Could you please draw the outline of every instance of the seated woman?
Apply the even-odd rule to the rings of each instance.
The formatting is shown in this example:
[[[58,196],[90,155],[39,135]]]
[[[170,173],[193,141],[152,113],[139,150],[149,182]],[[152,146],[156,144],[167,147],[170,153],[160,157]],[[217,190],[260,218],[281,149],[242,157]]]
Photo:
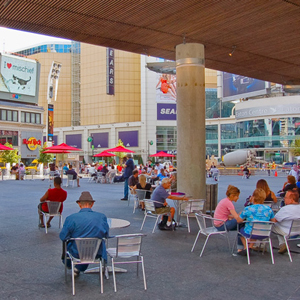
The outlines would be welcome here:
[[[248,239],[250,237],[253,225],[252,221],[275,221],[273,212],[271,208],[263,204],[266,198],[266,194],[264,190],[260,188],[254,189],[251,199],[253,205],[245,207],[240,215],[237,220],[238,223],[242,223],[244,221],[250,221],[245,223],[245,227],[240,228],[239,232]],[[243,245],[243,249],[238,249],[238,254],[243,255],[247,255],[246,246],[246,241],[244,237],[238,236],[238,244]],[[253,240],[255,240],[257,236],[252,235]],[[250,244],[249,248],[252,248],[254,245]]]
[[[145,199],[150,199],[151,197],[151,193],[152,187],[151,189],[151,184],[146,182],[146,176],[142,174],[139,177],[139,181],[135,187],[134,188],[134,189],[145,190],[147,191],[145,195]],[[144,204],[145,203],[141,202],[141,208],[144,209]]]
[[[277,198],[274,192],[271,191],[266,180],[262,179],[261,179],[257,181],[256,188],[260,188],[264,190],[266,194],[266,196],[265,201],[269,202],[274,201],[272,202],[277,203]]]
[[[296,183],[295,177],[291,175],[288,175],[287,178],[287,182],[284,183],[282,190],[278,192],[280,197],[284,197],[287,191],[290,190],[294,190],[292,189],[297,188]]]
[[[233,202],[235,202],[239,199],[240,191],[237,187],[230,185],[229,185],[227,189],[226,195],[227,197],[221,200],[218,204],[215,210],[214,217],[214,218],[219,219],[218,221],[214,221],[214,226],[220,231],[224,231],[225,229],[225,225],[227,231],[236,230],[237,228],[237,220],[239,216],[236,211],[234,207]]]

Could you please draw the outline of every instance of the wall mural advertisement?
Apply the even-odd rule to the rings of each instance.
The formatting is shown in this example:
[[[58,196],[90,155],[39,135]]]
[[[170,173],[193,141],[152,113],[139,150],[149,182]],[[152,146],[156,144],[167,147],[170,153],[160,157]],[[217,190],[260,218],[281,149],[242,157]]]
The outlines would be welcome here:
[[[35,96],[36,92],[37,70],[37,63],[36,61],[14,56],[8,55],[1,55],[1,65],[0,72],[1,70],[0,79],[0,92],[6,92],[25,95],[30,96]]]
[[[156,95],[156,102],[159,103],[163,103],[161,102],[168,103],[176,103],[176,75],[164,74],[157,74]]]

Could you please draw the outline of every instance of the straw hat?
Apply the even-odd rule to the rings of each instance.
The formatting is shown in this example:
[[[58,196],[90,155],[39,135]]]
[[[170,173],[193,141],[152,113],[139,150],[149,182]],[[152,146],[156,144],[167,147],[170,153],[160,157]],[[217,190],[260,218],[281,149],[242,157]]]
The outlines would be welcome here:
[[[91,192],[85,191],[84,190],[81,194],[80,198],[78,198],[80,199],[76,201],[77,203],[80,202],[86,201],[95,202],[95,201],[90,193]]]

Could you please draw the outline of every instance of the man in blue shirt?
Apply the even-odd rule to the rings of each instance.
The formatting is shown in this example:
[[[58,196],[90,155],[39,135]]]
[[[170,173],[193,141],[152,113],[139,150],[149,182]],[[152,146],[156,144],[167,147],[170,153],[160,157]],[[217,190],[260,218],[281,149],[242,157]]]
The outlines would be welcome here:
[[[129,193],[128,184],[128,180],[130,176],[131,176],[134,169],[134,163],[133,161],[130,152],[129,154],[128,152],[127,157],[128,158],[125,164],[125,168],[123,176],[125,180],[124,185],[124,197],[120,200],[128,200],[128,191]]]
[[[92,211],[92,207],[95,201],[93,199],[90,193],[85,191],[81,194],[80,199],[76,201],[81,209],[78,213],[73,214],[67,217],[64,223],[63,228],[59,236],[62,241],[65,241],[71,238],[107,238],[109,234],[109,227],[106,216],[101,213]],[[67,246],[67,249],[74,257],[78,257],[78,253],[75,241],[71,241]],[[106,247],[103,239],[97,255],[105,260],[107,260]],[[76,265],[75,271],[76,275],[86,270],[89,264],[84,264],[82,265]],[[72,266],[70,265],[68,259],[68,267]]]
[[[171,180],[168,178],[164,178],[159,186],[155,188],[154,192],[152,193],[151,200],[155,201],[154,205],[156,213],[160,214],[165,213],[163,214],[167,214],[169,213],[167,224],[166,226],[168,227],[170,226],[175,213],[175,208],[173,207],[169,207],[166,201],[167,197],[168,199],[177,200],[186,200],[190,199],[184,196],[185,195],[181,196],[171,195],[166,191],[171,188]]]

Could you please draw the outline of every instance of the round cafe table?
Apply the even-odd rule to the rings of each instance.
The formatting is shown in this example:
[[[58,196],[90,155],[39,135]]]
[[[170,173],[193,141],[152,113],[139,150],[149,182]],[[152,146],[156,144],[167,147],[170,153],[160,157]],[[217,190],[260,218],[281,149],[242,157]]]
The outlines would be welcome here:
[[[109,226],[110,230],[111,229],[125,228],[130,226],[130,222],[126,220],[122,219],[112,218],[107,218],[107,222]],[[88,269],[83,273],[99,273],[99,267],[95,267],[93,268]],[[105,276],[108,280],[108,272],[112,272],[111,267],[109,266],[107,266],[105,270]],[[128,271],[127,270],[122,268],[115,268],[115,272],[119,273],[123,273]]]

